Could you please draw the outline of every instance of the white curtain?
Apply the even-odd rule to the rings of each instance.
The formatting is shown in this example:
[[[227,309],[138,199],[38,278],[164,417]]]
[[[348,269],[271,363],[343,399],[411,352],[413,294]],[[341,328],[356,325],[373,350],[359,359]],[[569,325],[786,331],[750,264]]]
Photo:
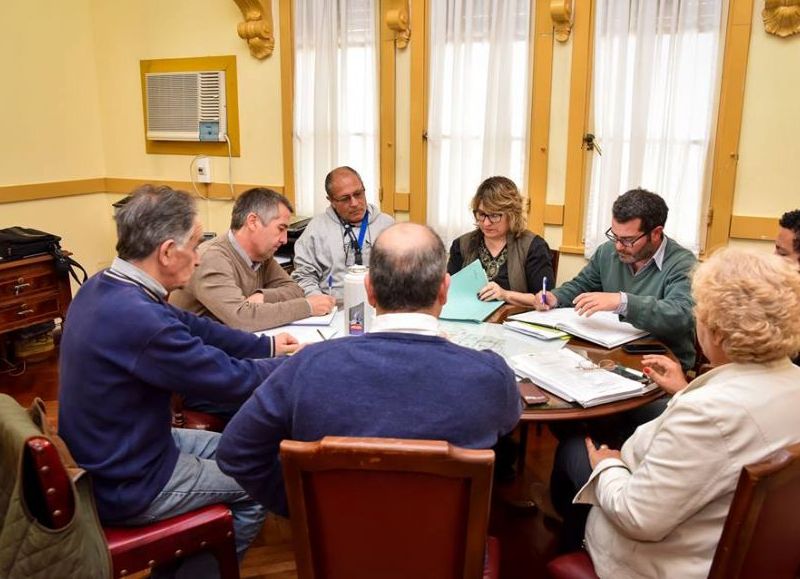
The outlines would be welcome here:
[[[662,195],[671,211],[665,227],[667,234],[695,253],[699,251],[701,216],[708,152],[712,136],[718,71],[718,50],[721,26],[722,0],[596,0],[596,15],[593,95],[594,133],[603,155],[593,155],[590,192],[586,212],[585,249],[587,258],[605,240],[604,233],[610,225],[612,205],[617,196],[632,188],[642,187]]]
[[[325,198],[324,179],[328,172],[337,166],[350,165],[362,175],[369,201],[376,202],[378,186],[377,101],[378,88],[375,0],[294,0],[294,35],[295,63],[293,135],[297,213],[308,216],[320,213],[328,204]]]
[[[430,42],[428,144],[428,222],[447,242],[473,228],[474,222],[468,204],[481,181],[489,175],[506,175],[524,190],[529,91],[529,34],[530,2],[526,0],[436,0],[430,3]]]

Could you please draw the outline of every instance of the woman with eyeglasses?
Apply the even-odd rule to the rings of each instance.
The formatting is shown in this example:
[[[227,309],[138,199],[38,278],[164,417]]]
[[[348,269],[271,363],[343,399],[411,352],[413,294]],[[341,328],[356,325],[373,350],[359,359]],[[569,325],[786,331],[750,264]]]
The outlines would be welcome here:
[[[514,305],[533,305],[535,293],[541,290],[545,279],[548,287],[555,287],[555,277],[552,266],[550,250],[544,239],[527,230],[522,197],[513,181],[500,175],[488,178],[481,183],[471,202],[471,206],[477,229],[458,237],[451,246],[447,271],[452,275],[475,260],[479,260],[490,282],[479,292],[479,298],[484,301],[501,300]]]

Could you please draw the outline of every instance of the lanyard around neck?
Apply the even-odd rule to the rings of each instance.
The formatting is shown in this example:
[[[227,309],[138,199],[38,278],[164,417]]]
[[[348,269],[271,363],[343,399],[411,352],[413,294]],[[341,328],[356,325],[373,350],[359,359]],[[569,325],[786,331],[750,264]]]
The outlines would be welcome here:
[[[346,233],[351,239],[351,240],[357,244],[357,249],[360,253],[363,247],[363,244],[368,227],[369,211],[367,210],[361,222],[358,238],[356,239],[353,229],[352,224],[342,221]]]

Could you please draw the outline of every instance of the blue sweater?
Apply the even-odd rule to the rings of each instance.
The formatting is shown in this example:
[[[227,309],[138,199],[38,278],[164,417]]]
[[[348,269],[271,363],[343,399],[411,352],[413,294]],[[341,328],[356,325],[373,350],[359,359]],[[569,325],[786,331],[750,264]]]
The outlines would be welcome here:
[[[274,512],[285,515],[287,511],[279,457],[279,444],[284,439],[314,441],[326,436],[356,436],[446,440],[453,444],[468,448],[490,448],[517,424],[521,411],[521,401],[513,373],[498,354],[472,350],[453,344],[442,338],[400,333],[376,333],[359,337],[329,341],[308,346],[278,369],[260,386],[227,426],[217,450],[217,461],[222,470],[235,478],[250,495]]]
[[[174,469],[179,453],[171,435],[170,399],[172,392],[195,393],[211,400],[224,401],[243,401],[277,364],[279,360],[254,360],[272,355],[272,344],[269,339],[238,331],[178,309],[154,297],[139,286],[101,272],[90,279],[80,290],[68,310],[62,342],[60,359],[59,430],[79,465],[92,475],[99,515],[104,522],[122,521],[144,511],[168,481]]]

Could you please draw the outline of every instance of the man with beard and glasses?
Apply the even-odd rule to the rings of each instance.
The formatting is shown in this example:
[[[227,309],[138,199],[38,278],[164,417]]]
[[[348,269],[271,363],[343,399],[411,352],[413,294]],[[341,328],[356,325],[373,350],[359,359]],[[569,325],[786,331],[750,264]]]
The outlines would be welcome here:
[[[542,310],[572,306],[582,315],[589,316],[602,310],[619,314],[621,319],[640,329],[647,331],[667,345],[678,358],[684,370],[691,368],[695,359],[694,336],[694,321],[690,291],[690,274],[697,261],[692,253],[663,234],[668,212],[666,204],[660,196],[643,189],[633,189],[620,196],[613,204],[611,227],[605,232],[609,241],[598,247],[589,262],[575,278],[546,294],[546,304],[541,298],[541,291],[536,297],[536,308]]]
[[[605,232],[609,241],[598,247],[589,262],[575,278],[546,294],[546,303],[542,303],[541,293],[536,295],[537,309],[573,306],[581,315],[590,316],[596,312],[607,311],[619,314],[621,319],[649,332],[668,346],[679,360],[684,371],[692,367],[695,361],[693,304],[690,277],[697,260],[692,253],[664,235],[664,227],[668,213],[667,205],[661,197],[644,189],[633,189],[618,197],[613,205],[611,227]],[[559,439],[550,484],[552,503],[564,520],[559,539],[559,550],[568,551],[580,548],[588,506],[571,504],[576,492],[574,481],[587,480],[592,471],[582,436],[587,434],[617,449],[641,425],[654,419],[664,411],[668,399],[664,397],[642,407],[613,416],[595,419],[584,424],[551,425],[551,430]]]

